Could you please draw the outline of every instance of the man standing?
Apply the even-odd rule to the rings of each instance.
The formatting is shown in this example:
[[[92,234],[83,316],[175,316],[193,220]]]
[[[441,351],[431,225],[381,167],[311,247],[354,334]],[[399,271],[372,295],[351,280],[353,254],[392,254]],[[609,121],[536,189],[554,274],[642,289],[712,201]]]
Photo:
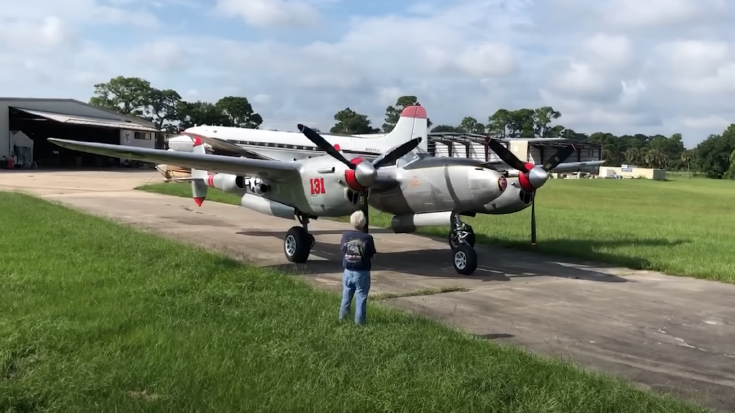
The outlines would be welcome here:
[[[341,250],[343,254],[343,291],[339,315],[340,321],[344,321],[349,314],[353,297],[357,292],[355,323],[360,324],[365,323],[366,315],[367,297],[369,292],[371,279],[371,260],[376,252],[373,237],[366,232],[366,217],[362,211],[355,211],[350,218],[350,223],[354,229],[343,233],[341,241]]]

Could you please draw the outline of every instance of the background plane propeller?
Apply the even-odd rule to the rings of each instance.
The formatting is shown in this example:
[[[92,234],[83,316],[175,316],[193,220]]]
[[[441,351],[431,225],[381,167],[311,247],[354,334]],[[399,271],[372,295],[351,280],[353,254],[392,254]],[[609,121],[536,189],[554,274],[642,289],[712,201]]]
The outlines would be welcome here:
[[[549,171],[555,168],[564,161],[576,151],[575,145],[569,145],[559,149],[550,159],[551,160],[540,166],[530,162],[523,162],[519,159],[506,147],[496,140],[489,140],[489,146],[498,156],[502,160],[511,167],[519,171],[518,179],[520,185],[523,190],[531,194],[531,239],[532,247],[536,246],[536,233],[535,200],[536,190],[545,184],[549,177]]]
[[[300,123],[297,128],[312,142],[318,147],[326,152],[332,157],[346,165],[349,169],[346,173],[345,178],[349,186],[353,188],[360,188],[361,209],[364,213],[366,218],[366,222],[365,232],[368,232],[369,222],[368,199],[370,186],[374,184],[377,177],[377,170],[384,166],[393,162],[407,154],[416,148],[422,140],[421,137],[410,140],[393,148],[370,163],[357,158],[352,161],[348,160],[316,131]]]

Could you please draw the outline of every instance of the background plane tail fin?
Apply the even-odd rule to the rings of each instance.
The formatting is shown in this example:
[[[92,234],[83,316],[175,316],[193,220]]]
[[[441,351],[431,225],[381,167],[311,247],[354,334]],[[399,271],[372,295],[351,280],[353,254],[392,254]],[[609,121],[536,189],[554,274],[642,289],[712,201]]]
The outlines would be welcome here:
[[[392,131],[380,139],[387,142],[386,147],[395,147],[415,138],[421,137],[422,140],[418,147],[425,151],[428,151],[428,118],[426,110],[423,106],[416,105],[404,108],[398,121]]]
[[[201,206],[206,197],[208,187],[207,183],[208,175],[208,171],[196,169],[191,169],[191,178],[192,196],[197,205]],[[192,152],[196,154],[206,154],[205,147],[200,137],[195,137]]]

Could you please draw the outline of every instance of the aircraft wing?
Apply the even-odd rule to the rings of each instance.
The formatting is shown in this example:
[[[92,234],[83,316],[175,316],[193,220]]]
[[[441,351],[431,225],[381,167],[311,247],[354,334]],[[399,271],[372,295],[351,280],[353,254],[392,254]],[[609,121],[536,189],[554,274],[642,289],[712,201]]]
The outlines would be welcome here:
[[[48,138],[48,141],[64,148],[118,158],[135,160],[159,164],[166,163],[188,168],[245,176],[256,176],[276,180],[295,179],[299,177],[299,165],[295,163],[270,160],[251,159],[209,154],[200,154],[116,145],[68,140],[53,138]]]
[[[605,160],[600,160],[598,161],[574,162],[560,163],[557,167],[553,168],[551,172],[575,171],[581,169],[598,167],[604,164]],[[488,167],[500,172],[509,171],[515,171],[515,169],[510,167],[502,161],[492,161],[488,162],[481,162],[482,166]]]
[[[205,143],[210,145],[214,149],[232,153],[248,158],[266,160],[272,160],[273,158],[268,157],[259,153],[249,150],[219,138],[200,136],[202,135],[192,135],[198,137]]]
[[[571,171],[575,171],[581,169],[583,170],[587,168],[592,168],[601,166],[606,161],[602,160],[597,161],[579,162],[572,162],[562,163],[557,166],[550,171],[554,172]]]

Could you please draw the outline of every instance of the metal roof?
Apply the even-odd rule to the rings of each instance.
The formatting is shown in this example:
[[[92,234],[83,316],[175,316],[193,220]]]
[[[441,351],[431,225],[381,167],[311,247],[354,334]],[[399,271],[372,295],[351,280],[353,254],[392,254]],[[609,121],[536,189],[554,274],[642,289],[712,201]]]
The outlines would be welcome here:
[[[506,144],[516,141],[519,142],[527,142],[530,146],[541,147],[558,147],[565,146],[571,143],[578,144],[585,144],[595,146],[600,146],[597,144],[583,141],[568,139],[560,137],[556,138],[542,138],[538,137],[530,138],[503,138],[503,137],[484,134],[457,132],[432,132],[427,135],[431,139],[441,142],[459,142],[457,143],[470,142],[484,144],[490,139],[497,140]]]
[[[153,132],[158,132],[158,129],[141,125],[128,121],[117,121],[99,118],[83,116],[75,116],[51,112],[27,109],[13,106],[13,108],[32,115],[41,117],[58,122],[62,123],[104,127],[135,130]]]
[[[123,122],[130,122],[149,127],[155,127],[154,123],[148,120],[133,116],[122,114],[118,112],[86,103],[75,99],[63,98],[34,98],[12,97],[0,97],[0,102],[4,102],[13,107],[22,106],[23,102],[36,103],[42,103],[46,102],[53,103],[69,104],[75,106],[83,106],[99,112],[105,116],[103,119],[107,120],[107,117],[114,117]]]

